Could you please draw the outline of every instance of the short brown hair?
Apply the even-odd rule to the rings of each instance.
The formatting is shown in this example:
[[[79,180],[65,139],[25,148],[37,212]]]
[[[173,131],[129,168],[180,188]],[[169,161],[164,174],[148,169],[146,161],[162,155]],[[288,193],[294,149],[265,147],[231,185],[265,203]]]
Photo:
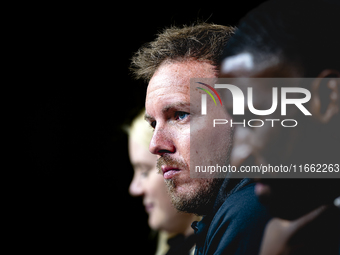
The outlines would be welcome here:
[[[212,24],[204,23],[190,26],[183,26],[183,28],[173,27],[164,29],[161,33],[158,34],[155,40],[142,46],[134,55],[132,58],[130,69],[136,79],[142,79],[148,82],[162,62],[166,60],[175,60],[180,61],[192,58],[201,61],[207,61],[216,67],[223,51],[224,47],[228,40],[234,32],[235,28],[233,27]]]

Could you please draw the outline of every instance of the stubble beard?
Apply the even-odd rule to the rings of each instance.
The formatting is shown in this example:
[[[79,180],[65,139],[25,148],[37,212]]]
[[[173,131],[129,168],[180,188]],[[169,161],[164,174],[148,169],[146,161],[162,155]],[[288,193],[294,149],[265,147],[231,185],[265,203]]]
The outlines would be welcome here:
[[[206,215],[210,210],[213,206],[218,192],[223,181],[223,179],[217,178],[199,178],[191,179],[192,184],[190,185],[195,185],[197,187],[188,187],[189,184],[187,185],[188,189],[186,192],[181,192],[177,191],[178,183],[176,176],[171,179],[165,179],[169,194],[170,194],[171,202],[175,208],[179,211],[188,213],[192,213],[198,215]],[[188,165],[183,161],[173,159],[169,156],[165,154],[157,160],[157,168],[159,173],[162,173],[161,166],[164,165],[168,165],[175,166],[183,170],[181,171],[190,171]]]
[[[223,179],[216,179],[213,178],[209,179],[199,179],[200,183],[197,189],[193,189],[188,192],[184,193],[180,193],[176,191],[176,180],[166,180],[166,184],[171,198],[171,202],[177,210],[182,212],[191,213],[202,216],[203,215],[207,215],[212,208],[216,198],[218,192],[222,183]]]

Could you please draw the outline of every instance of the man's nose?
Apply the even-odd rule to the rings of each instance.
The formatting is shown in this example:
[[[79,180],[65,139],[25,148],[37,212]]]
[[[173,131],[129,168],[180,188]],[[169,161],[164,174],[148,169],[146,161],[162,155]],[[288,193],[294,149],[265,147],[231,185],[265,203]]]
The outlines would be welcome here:
[[[156,128],[154,131],[149,147],[149,151],[154,154],[162,156],[163,154],[168,153],[174,153],[176,152],[176,148],[174,144],[173,137],[170,132],[162,128]]]

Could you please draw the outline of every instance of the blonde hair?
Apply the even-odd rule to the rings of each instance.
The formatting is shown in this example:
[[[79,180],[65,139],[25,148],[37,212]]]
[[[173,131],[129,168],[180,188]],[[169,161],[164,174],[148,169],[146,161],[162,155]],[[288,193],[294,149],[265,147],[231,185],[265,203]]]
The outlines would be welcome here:
[[[153,133],[151,126],[145,121],[144,117],[145,113],[145,109],[143,109],[137,117],[133,120],[131,126],[127,129],[129,138],[130,139],[136,142],[144,147],[148,149]]]

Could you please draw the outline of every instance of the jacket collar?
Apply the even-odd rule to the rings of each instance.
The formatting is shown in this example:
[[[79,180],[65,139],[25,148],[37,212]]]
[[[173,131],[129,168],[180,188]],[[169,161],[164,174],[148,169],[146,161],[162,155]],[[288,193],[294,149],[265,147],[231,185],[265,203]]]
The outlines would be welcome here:
[[[197,241],[196,243],[197,247],[203,247],[205,238],[212,220],[219,209],[224,202],[229,196],[245,186],[253,182],[250,178],[239,179],[229,178],[225,178],[220,188],[213,206],[211,212],[203,217],[201,221],[197,222],[197,221],[193,222],[191,226],[194,230],[197,237]]]

